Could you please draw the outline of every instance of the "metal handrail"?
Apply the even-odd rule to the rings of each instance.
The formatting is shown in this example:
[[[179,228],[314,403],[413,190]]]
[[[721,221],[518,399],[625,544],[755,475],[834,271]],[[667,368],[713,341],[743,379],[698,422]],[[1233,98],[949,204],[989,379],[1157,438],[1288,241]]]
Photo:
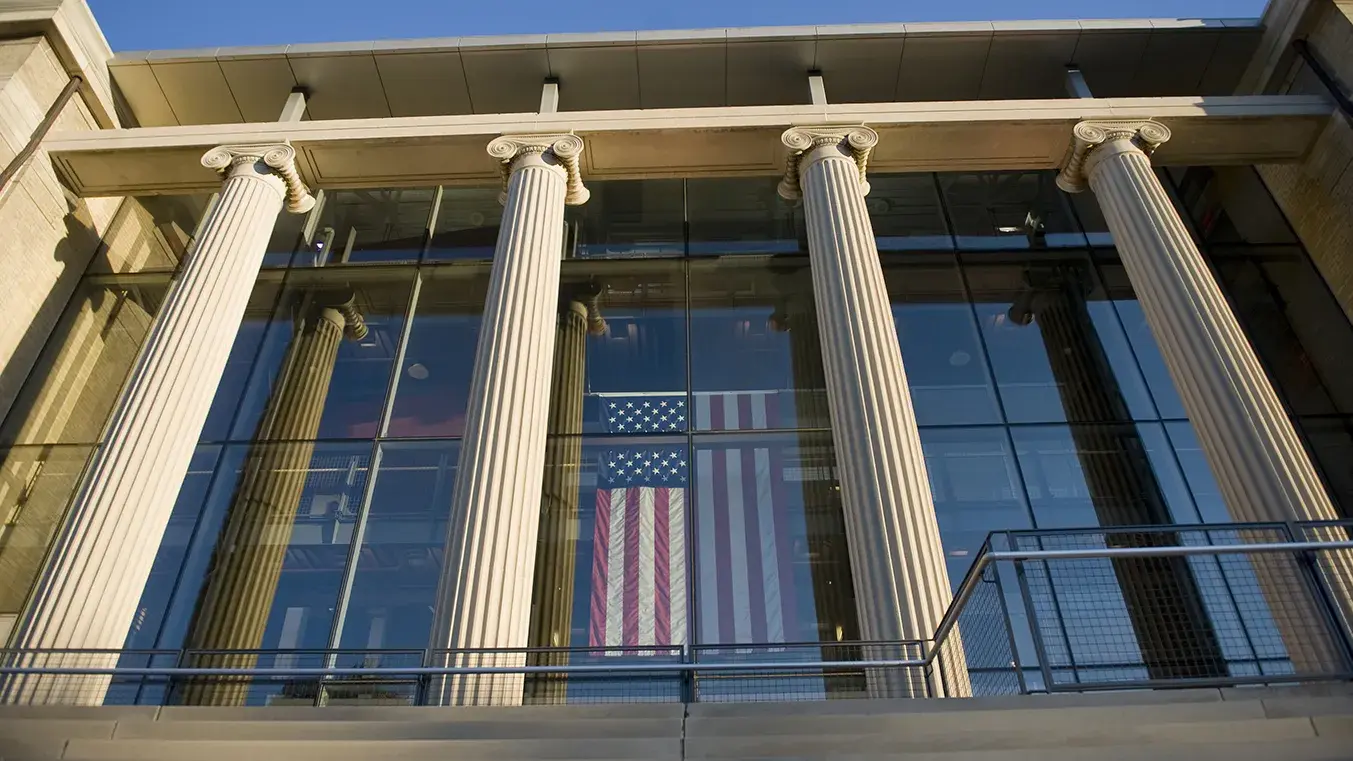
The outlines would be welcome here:
[[[1353,541],[1323,542],[1304,541],[1271,543],[1053,550],[991,550],[989,541],[974,561],[931,640],[884,644],[932,644],[922,658],[836,661],[769,661],[726,663],[666,662],[662,663],[590,664],[547,666],[459,666],[254,668],[194,667],[64,667],[0,666],[0,674],[23,675],[98,675],[140,677],[188,677],[211,676],[262,677],[405,676],[443,676],[489,674],[562,674],[681,673],[768,671],[791,671],[807,669],[930,668],[989,565],[1005,561],[1054,561],[1058,560],[1207,556],[1260,553],[1294,553],[1335,550],[1353,550]],[[498,650],[449,650],[449,655],[503,654]],[[818,647],[831,647],[848,643],[811,643]],[[736,650],[737,643],[720,646]],[[1213,531],[1226,524],[1212,524]],[[877,643],[851,643],[859,646]],[[48,651],[31,651],[37,655]],[[105,651],[112,655],[122,651]]]
[[[67,104],[83,85],[83,78],[73,74],[51,105],[27,142],[5,167],[0,173],[0,194],[37,151],[42,141],[55,123]]]

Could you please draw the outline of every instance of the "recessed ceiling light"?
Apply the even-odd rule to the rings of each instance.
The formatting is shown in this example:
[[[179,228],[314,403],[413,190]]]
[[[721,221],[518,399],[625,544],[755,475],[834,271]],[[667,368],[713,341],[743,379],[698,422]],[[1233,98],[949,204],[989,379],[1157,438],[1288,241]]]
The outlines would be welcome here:
[[[423,380],[429,377],[429,371],[422,363],[415,363],[409,367],[407,371],[410,377],[417,380]]]

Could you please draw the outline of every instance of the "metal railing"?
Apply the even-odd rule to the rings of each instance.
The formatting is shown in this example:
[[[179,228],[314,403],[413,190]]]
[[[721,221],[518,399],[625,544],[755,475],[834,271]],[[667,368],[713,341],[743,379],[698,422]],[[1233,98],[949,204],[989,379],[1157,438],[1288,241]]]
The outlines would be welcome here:
[[[1348,523],[1293,523],[1006,531],[989,534],[931,640],[898,642],[838,642],[474,650],[22,650],[0,651],[0,702],[238,705],[261,704],[381,704],[422,705],[775,701],[1033,693],[1353,679],[1353,544]],[[963,660],[958,679],[944,660]]]

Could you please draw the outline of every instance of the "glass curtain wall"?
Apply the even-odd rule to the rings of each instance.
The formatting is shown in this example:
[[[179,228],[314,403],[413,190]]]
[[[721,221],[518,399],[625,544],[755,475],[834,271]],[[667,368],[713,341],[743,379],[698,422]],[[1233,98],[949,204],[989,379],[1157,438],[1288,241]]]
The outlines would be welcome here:
[[[859,636],[802,216],[775,195],[776,178],[594,182],[592,202],[569,210],[551,382],[550,429],[532,612],[532,646],[577,648],[850,642]],[[495,187],[327,191],[314,213],[281,218],[127,643],[136,648],[420,650],[427,647],[459,445],[500,209]],[[951,580],[959,582],[988,531],[1225,521],[1229,519],[1093,199],[1057,192],[1049,172],[877,175],[868,201],[917,413]],[[6,541],[0,544],[0,579],[16,613],[116,395],[101,379],[124,378],[178,260],[168,242],[208,200],[182,198],[159,211],[138,205],[126,217],[163,219],[152,236],[119,234],[159,253],[108,257],[141,263],[91,271],[4,431]],[[1341,501],[1353,498],[1347,392],[1339,382],[1351,331],[1280,218],[1248,237],[1199,205],[1218,196],[1219,169],[1204,182],[1184,171],[1171,177],[1223,282]],[[1077,668],[1123,668],[1151,675],[1195,675],[1201,664],[1276,669],[1284,654],[1236,645],[1237,605],[1198,592],[1196,567],[1141,563],[1108,567],[1121,588],[1168,588],[1183,608],[1115,591],[1116,616],[1061,634],[1060,646]],[[234,704],[282,700],[281,690],[224,685],[182,697],[192,702]],[[1011,668],[975,647],[968,653],[977,690],[1000,690]],[[1131,664],[1111,662],[1096,640],[1125,641]],[[849,679],[824,691],[849,692]],[[541,699],[568,698],[549,687]]]

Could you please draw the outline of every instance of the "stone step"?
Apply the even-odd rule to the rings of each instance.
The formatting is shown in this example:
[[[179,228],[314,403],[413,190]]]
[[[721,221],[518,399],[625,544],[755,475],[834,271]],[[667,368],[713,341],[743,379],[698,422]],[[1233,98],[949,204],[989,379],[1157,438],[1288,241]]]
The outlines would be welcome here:
[[[476,740],[622,738],[661,738],[680,739],[683,730],[681,717],[663,719],[607,719],[603,718],[534,720],[503,718],[496,720],[350,721],[199,721],[187,720],[165,721],[118,721],[114,738],[120,739],[211,740],[234,740],[244,738],[252,740]]]
[[[1054,730],[1067,725],[1112,729],[1128,724],[1263,719],[1267,717],[1263,701],[1226,701],[1167,703],[1079,707],[1039,706],[1038,701],[1026,700],[1023,708],[858,714],[794,715],[792,730],[796,735],[860,735],[886,733],[907,737],[913,732],[992,730]],[[743,716],[693,715],[686,722],[686,735],[692,738],[776,735],[785,732],[785,717],[770,715]]]
[[[1261,743],[1175,744],[1163,744],[1098,747],[1090,751],[1083,747],[1065,748],[1010,749],[944,752],[840,754],[780,756],[757,761],[1348,761],[1353,758],[1353,751],[1348,742],[1339,739],[1315,738]]]
[[[681,761],[681,741],[676,738],[645,738],[640,739],[472,740],[364,740],[336,741],[182,740],[141,739],[133,740],[96,740],[74,739],[69,741],[62,759],[89,761],[111,759],[137,759],[141,761],[296,761],[353,761],[422,759],[516,761],[601,759],[635,761]]]
[[[1084,726],[1074,722],[1025,728],[955,730],[951,727],[919,728],[907,732],[850,736],[828,736],[767,735],[756,737],[687,737],[685,747],[686,759],[735,759],[936,752],[1073,747],[1087,748],[1126,745],[1200,744],[1234,742],[1267,742],[1315,738],[1315,728],[1309,718],[1290,718],[1231,721],[1199,721],[1176,723],[1122,724],[1118,726]]]
[[[0,722],[0,758],[7,758],[19,755],[59,758],[68,740],[75,738],[107,739],[113,736],[116,721],[105,721],[68,719],[4,718]]]

